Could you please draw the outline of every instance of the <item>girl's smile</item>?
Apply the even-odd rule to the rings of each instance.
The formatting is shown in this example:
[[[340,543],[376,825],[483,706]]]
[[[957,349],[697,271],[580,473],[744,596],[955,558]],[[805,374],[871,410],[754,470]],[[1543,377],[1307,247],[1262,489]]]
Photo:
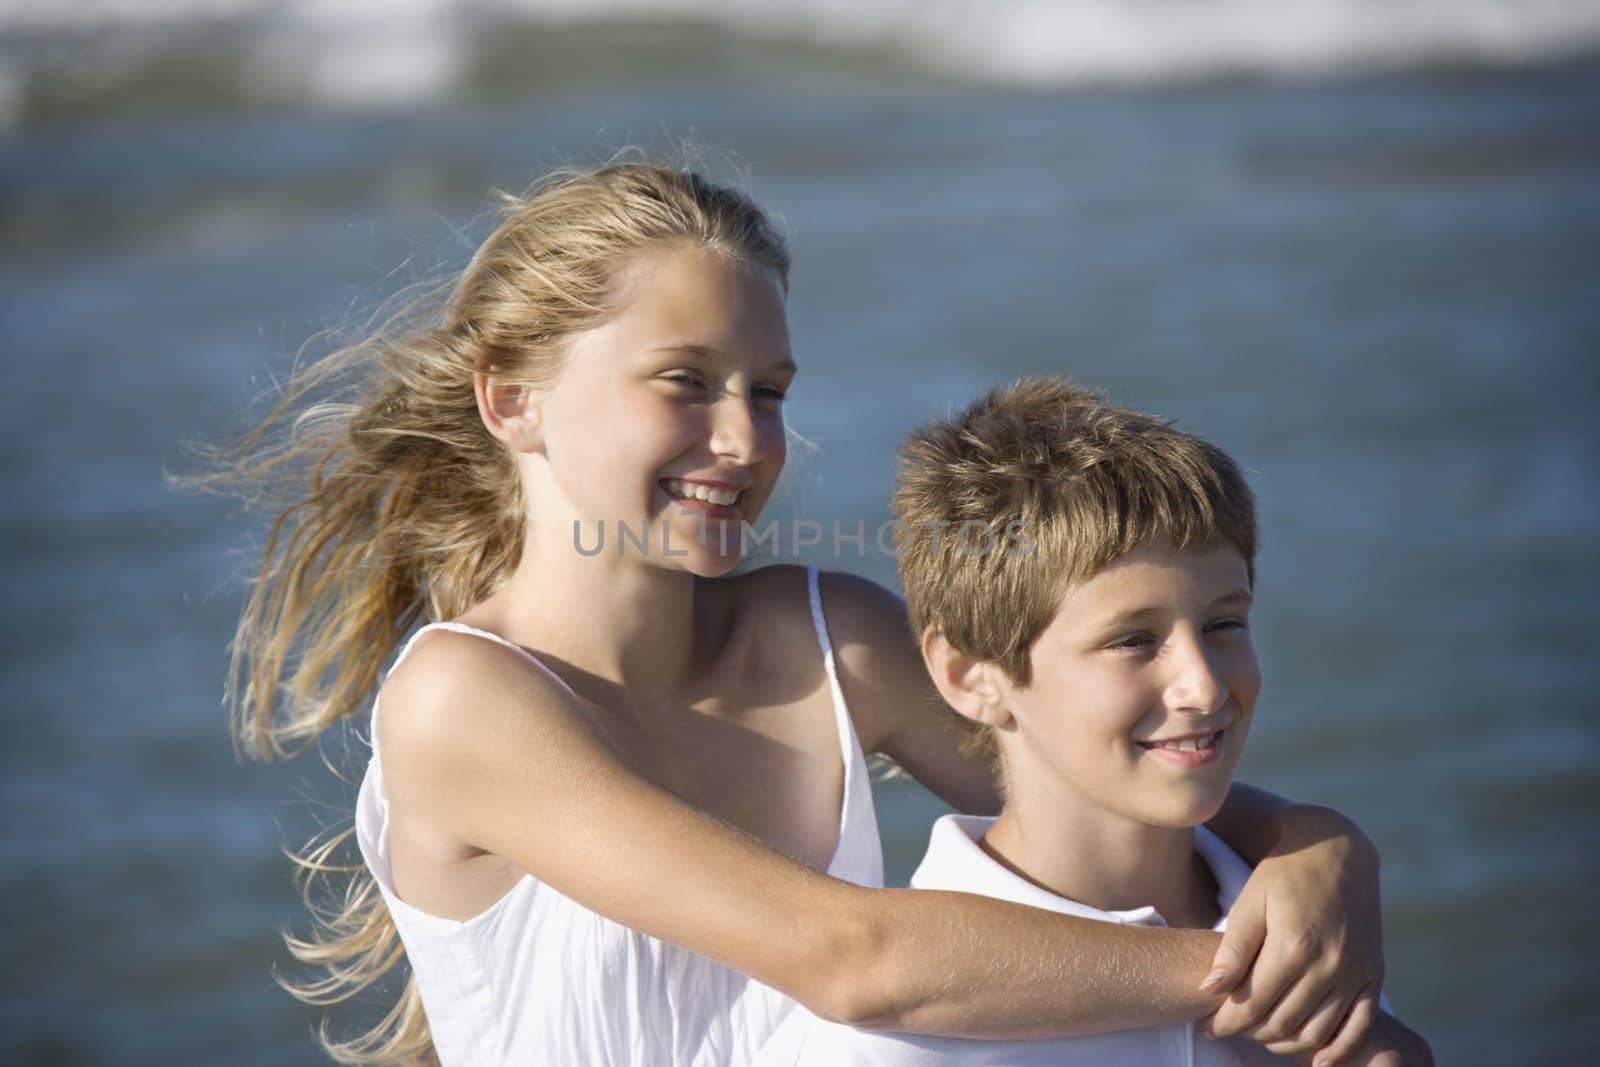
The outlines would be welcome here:
[[[738,521],[753,521],[767,503],[787,453],[782,402],[794,376],[781,283],[775,274],[692,244],[660,249],[621,271],[618,312],[606,323],[573,339],[560,379],[538,405],[544,423],[543,462],[533,460],[538,483],[529,497],[545,505],[543,521],[551,522],[551,543],[561,543],[557,524],[621,524],[667,550],[647,554],[706,577],[724,573],[738,560]]]

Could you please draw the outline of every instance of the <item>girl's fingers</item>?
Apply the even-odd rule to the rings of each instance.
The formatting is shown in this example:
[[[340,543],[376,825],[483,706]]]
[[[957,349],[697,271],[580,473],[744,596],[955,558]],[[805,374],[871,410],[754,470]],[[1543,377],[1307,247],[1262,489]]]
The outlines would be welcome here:
[[[1265,916],[1260,894],[1243,893],[1230,911],[1222,942],[1212,961],[1212,969],[1200,986],[1201,992],[1220,993],[1235,987],[1255,962],[1266,936]]]
[[[1342,995],[1336,992],[1328,995],[1300,1025],[1298,1031],[1280,1039],[1263,1041],[1264,1046],[1270,1051],[1279,1055],[1297,1057],[1309,1064],[1314,1053],[1322,1049],[1334,1035],[1346,1017],[1351,1006]]]
[[[1283,1043],[1305,1051],[1314,1051],[1321,1046],[1302,1039],[1305,1022],[1330,998],[1336,998],[1341,1018],[1351,1002],[1332,986],[1332,975],[1317,967],[1292,975],[1293,984],[1259,1024],[1245,1035],[1263,1044]]]
[[[1249,972],[1247,981],[1242,983],[1217,1014],[1213,1030],[1219,1037],[1253,1031],[1269,1018],[1274,1009],[1304,972],[1311,958],[1308,936],[1296,939],[1293,945],[1285,946],[1282,939],[1267,939]]]
[[[1313,1058],[1313,1067],[1333,1067],[1344,1062],[1362,1046],[1368,1036],[1376,1017],[1377,1007],[1377,993],[1369,986],[1359,994],[1333,1041]]]

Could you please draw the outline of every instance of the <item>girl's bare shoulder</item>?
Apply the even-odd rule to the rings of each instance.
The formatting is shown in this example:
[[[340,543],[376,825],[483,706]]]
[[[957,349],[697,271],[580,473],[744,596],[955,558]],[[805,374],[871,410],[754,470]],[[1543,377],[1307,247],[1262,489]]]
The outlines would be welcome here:
[[[874,630],[886,628],[894,639],[902,636],[906,629],[903,603],[894,592],[871,580],[848,572],[819,569],[819,591],[826,621],[831,633],[836,624],[859,634],[864,626]],[[720,581],[728,587],[730,600],[741,611],[757,612],[781,625],[812,627],[807,567],[796,564],[772,564]]]
[[[902,600],[892,591],[867,578],[846,572],[820,570],[819,589],[822,611],[840,683],[863,744],[869,746],[895,728],[894,711],[906,703],[905,697],[926,681],[916,643],[910,636]],[[741,575],[736,595],[741,613],[760,618],[761,647],[794,661],[797,649],[808,649],[820,660],[820,650],[811,611],[806,568],[796,565],[774,565]]]
[[[731,624],[759,632],[771,639],[783,640],[802,630],[808,632],[812,629],[806,568],[795,564],[771,564],[720,580],[716,583],[722,588]]]
[[[424,633],[383,682],[379,692],[381,742],[388,763],[390,752],[426,754],[447,738],[453,747],[473,738],[491,737],[532,717],[581,723],[575,696],[532,661],[530,655],[478,635],[442,629]]]

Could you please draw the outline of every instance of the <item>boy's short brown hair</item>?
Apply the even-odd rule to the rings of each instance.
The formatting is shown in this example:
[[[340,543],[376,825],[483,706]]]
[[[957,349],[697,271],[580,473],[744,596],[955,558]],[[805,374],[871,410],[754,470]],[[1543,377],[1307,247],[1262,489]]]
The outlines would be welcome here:
[[[1154,417],[1110,404],[1102,392],[1058,377],[1028,379],[991,390],[959,413],[917,429],[901,448],[892,508],[903,535],[898,562],[911,624],[919,639],[931,627],[964,654],[999,665],[1018,686],[1031,682],[1030,649],[1053,617],[1069,585],[1083,581],[1140,545],[1165,539],[1181,550],[1225,543],[1240,551],[1253,583],[1257,533],[1253,496],[1237,464],[1221,449]],[[999,751],[991,730],[976,727],[968,748],[997,759]]]

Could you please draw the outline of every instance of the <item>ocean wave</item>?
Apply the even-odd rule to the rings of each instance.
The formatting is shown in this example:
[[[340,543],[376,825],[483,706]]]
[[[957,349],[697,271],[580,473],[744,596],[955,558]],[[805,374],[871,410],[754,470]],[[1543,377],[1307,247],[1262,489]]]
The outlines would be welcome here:
[[[37,77],[110,83],[184,44],[221,55],[238,80],[231,90],[244,98],[294,98],[336,107],[380,106],[434,99],[457,88],[487,30],[508,26],[547,27],[699,24],[760,39],[882,54],[937,75],[1013,87],[1139,86],[1240,77],[1298,79],[1443,66],[1465,67],[1539,63],[1600,51],[1600,5],[1588,0],[1075,0],[640,0],[196,0],[0,0],[0,120],[20,114]],[[76,62],[95,73],[71,70]]]

